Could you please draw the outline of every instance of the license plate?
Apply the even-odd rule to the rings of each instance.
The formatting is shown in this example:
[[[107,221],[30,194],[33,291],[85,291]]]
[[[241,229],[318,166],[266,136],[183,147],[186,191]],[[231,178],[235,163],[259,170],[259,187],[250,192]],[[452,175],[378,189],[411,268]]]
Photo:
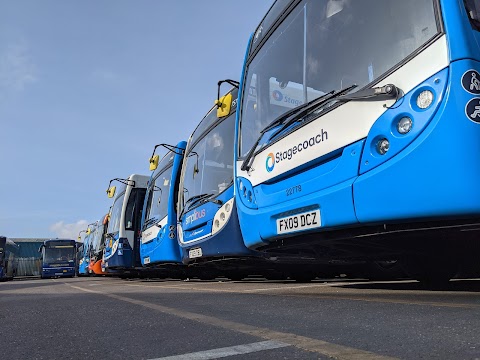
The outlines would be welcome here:
[[[150,257],[145,257],[144,260],[144,264],[149,264],[150,262]]]
[[[195,258],[202,257],[202,249],[200,248],[189,249],[189,258]]]
[[[320,210],[311,211],[302,213],[278,219],[277,219],[276,223],[277,227],[277,234],[282,234],[311,229],[317,228],[321,226]]]
[[[67,273],[68,271],[67,270],[63,270],[63,273]]]

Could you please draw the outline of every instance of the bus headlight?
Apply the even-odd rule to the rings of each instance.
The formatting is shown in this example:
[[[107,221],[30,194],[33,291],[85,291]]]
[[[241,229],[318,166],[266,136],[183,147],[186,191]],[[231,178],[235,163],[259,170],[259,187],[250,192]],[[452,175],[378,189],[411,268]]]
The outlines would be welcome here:
[[[179,243],[183,243],[183,230],[181,224],[178,224],[177,227],[177,234],[178,240],[181,242]]]
[[[407,117],[403,117],[398,121],[397,126],[397,130],[400,134],[404,135],[408,133],[409,133],[412,128],[413,122],[411,118]]]
[[[233,207],[234,198],[232,198],[220,207],[220,209],[215,213],[212,229],[212,235],[213,235],[219,231],[225,226],[229,219],[231,215]]]
[[[377,151],[380,155],[385,155],[388,151],[390,147],[390,145],[389,141],[385,138],[378,140],[376,147]]]
[[[420,109],[427,109],[433,102],[434,98],[434,94],[429,90],[423,90],[418,96],[416,101],[417,105]]]

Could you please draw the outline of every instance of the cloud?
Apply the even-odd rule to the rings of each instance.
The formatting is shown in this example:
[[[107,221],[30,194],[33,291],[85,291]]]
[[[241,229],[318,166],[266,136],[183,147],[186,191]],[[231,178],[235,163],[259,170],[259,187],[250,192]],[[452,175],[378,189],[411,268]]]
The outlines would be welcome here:
[[[69,224],[62,221],[56,223],[50,226],[49,230],[56,234],[57,237],[60,238],[77,239],[79,232],[86,229],[88,224],[87,220],[80,220],[75,223],[71,223]]]
[[[36,74],[36,67],[32,62],[29,53],[29,49],[27,44],[24,40],[15,44],[10,44],[2,51],[0,51],[0,91],[14,91],[18,92],[24,90],[27,85],[35,82],[38,80]]]

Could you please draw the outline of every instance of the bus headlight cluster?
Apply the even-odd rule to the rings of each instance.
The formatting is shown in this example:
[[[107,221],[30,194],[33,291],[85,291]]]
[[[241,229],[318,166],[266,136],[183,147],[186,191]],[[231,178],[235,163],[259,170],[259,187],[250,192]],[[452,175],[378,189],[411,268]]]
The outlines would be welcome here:
[[[225,225],[228,221],[231,215],[233,207],[234,198],[232,198],[220,207],[220,208],[216,213],[214,217],[213,225],[212,230],[212,235],[221,230]]]
[[[240,196],[241,202],[245,205],[250,208],[257,208],[256,199],[254,193],[253,187],[252,186],[248,180],[243,178],[238,179],[238,192]]]
[[[417,105],[420,109],[427,109],[433,102],[434,98],[434,94],[430,90],[426,90],[421,92],[418,96],[416,101]]]
[[[178,224],[177,227],[177,233],[178,239],[182,244],[183,242],[183,232],[181,224]]]

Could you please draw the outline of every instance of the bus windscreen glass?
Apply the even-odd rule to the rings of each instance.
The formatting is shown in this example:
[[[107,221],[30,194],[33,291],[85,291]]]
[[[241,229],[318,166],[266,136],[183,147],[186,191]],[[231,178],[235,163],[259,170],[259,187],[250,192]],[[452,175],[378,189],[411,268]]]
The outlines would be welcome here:
[[[155,218],[159,220],[163,219],[168,213],[168,205],[170,186],[171,177],[173,168],[171,166],[157,176],[154,180],[153,186],[150,188],[148,201],[146,209],[147,213],[145,218],[148,219]]]
[[[357,90],[371,83],[401,62],[438,34],[439,28],[436,19],[434,0],[305,0],[300,2],[268,38],[262,46],[248,62],[242,108],[240,155],[245,156],[253,145],[263,129],[275,119],[292,108],[312,100],[330,91],[344,89],[356,83]]]
[[[232,118],[235,114],[231,114],[223,120],[200,139],[191,149],[187,149],[183,175],[183,204],[193,197],[204,194],[209,194],[213,197],[222,192],[233,183],[233,146],[235,127],[235,123]],[[182,194],[182,190],[180,190],[180,197]],[[217,112],[215,108],[212,112]]]
[[[126,193],[123,193],[116,199],[111,211],[111,216],[108,227],[108,233],[114,233],[119,231],[120,227],[121,212],[122,212],[123,205],[125,194]]]

